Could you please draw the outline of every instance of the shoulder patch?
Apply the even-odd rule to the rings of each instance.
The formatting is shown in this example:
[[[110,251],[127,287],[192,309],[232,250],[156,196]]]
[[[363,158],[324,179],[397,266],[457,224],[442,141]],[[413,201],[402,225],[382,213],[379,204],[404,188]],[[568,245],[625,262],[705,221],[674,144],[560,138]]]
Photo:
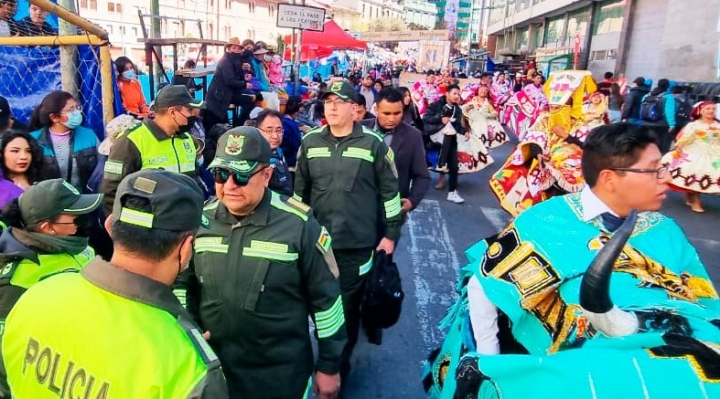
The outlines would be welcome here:
[[[116,139],[124,136],[128,136],[131,133],[137,130],[143,126],[145,125],[142,123],[137,123],[137,124],[129,129],[119,133]]]
[[[291,197],[286,200],[288,204],[306,213],[307,213],[311,210],[310,206],[302,202],[295,198]]]

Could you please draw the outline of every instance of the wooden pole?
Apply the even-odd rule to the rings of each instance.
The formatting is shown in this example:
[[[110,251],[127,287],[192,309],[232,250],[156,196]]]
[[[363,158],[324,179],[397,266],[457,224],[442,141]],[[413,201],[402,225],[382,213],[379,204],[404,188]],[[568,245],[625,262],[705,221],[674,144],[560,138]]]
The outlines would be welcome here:
[[[60,46],[61,80],[62,90],[72,94],[75,98],[79,98],[80,88],[79,84],[78,63],[78,53],[77,46]],[[58,21],[59,28],[58,30],[60,35],[70,35],[78,33],[76,27],[70,22],[60,17]],[[72,0],[58,0],[58,4],[71,13],[75,13],[75,2]]]
[[[114,117],[114,97],[112,73],[112,63],[109,45],[104,45],[100,47],[100,67],[102,87],[102,95],[103,117],[104,124],[109,123]]]
[[[63,46],[86,45],[104,45],[108,43],[108,41],[93,34],[88,35],[72,35],[50,36],[33,36],[23,37],[19,36],[7,37],[0,37],[0,46]]]

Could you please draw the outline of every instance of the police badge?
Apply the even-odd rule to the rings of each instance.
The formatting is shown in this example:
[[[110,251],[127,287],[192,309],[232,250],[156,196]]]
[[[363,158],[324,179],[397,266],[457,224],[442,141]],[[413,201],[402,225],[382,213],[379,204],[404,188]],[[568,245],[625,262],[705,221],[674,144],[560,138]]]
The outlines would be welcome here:
[[[241,154],[244,140],[244,136],[236,135],[229,135],[226,144],[225,151],[227,155],[236,155]]]

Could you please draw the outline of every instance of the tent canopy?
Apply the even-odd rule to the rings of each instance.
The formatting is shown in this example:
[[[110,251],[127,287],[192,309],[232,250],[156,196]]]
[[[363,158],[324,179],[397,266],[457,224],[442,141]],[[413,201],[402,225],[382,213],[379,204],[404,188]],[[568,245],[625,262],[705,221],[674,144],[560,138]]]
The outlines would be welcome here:
[[[353,49],[354,50],[366,50],[368,45],[364,42],[355,38],[346,32],[332,20],[324,24],[324,32],[310,31],[302,31],[301,42],[301,61],[306,61],[312,59],[325,57],[331,55],[333,50]],[[285,45],[291,45],[292,41],[291,34],[285,37]],[[286,60],[290,56],[286,52]]]

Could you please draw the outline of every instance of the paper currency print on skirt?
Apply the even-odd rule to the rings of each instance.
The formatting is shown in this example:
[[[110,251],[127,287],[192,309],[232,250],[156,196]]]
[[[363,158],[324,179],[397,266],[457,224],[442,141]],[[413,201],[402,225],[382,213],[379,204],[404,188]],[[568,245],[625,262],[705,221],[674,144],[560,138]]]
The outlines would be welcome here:
[[[688,124],[677,136],[675,148],[666,154],[662,161],[668,165],[671,178],[671,185],[683,190],[709,194],[720,194],[720,123],[714,122],[707,124],[700,121],[695,121]]]
[[[553,198],[526,211],[501,233],[479,242],[467,250],[468,265],[463,269],[457,289],[459,297],[440,326],[448,331],[441,348],[433,353],[424,374],[424,385],[431,398],[494,398],[513,399],[528,398],[528,388],[539,398],[584,398],[615,399],[620,391],[623,399],[657,398],[662,399],[720,397],[720,300],[696,252],[675,222],[656,212],[643,212],[612,235],[603,229],[601,220],[581,221],[583,211],[579,193]],[[510,319],[513,337],[526,349],[528,355],[477,355],[469,317],[467,282],[472,275],[479,280],[487,297]],[[607,291],[591,293],[607,295],[620,312],[630,312],[637,321],[634,330],[621,337],[612,337],[593,314],[582,301],[585,275],[592,269],[610,271]]]

